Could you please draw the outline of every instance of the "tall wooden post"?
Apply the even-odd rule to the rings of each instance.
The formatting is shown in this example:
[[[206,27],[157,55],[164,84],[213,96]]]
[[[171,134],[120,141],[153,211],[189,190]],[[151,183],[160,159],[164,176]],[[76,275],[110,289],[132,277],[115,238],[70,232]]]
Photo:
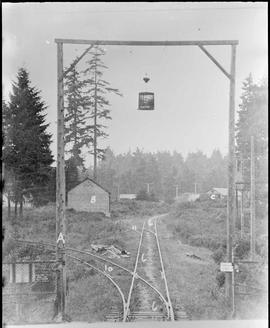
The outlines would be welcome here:
[[[176,200],[177,200],[179,195],[178,194],[178,185],[176,185]]]
[[[119,203],[120,199],[120,186],[118,183],[117,188],[117,200]]]
[[[239,194],[237,186],[236,187],[235,192],[236,198],[235,202],[236,200],[236,224],[235,228],[236,230],[238,225],[239,219],[239,205],[238,198]]]
[[[65,240],[66,236],[65,215],[65,172],[64,149],[64,101],[63,78],[63,43],[57,43],[57,85],[58,89],[57,94],[57,157],[56,192],[56,259],[58,264],[57,277],[57,302],[58,312],[59,313],[63,322],[65,315],[65,289],[66,285],[65,278]]]
[[[241,240],[244,236],[244,193],[245,187],[244,189],[244,184],[241,184],[241,189],[240,206],[240,220],[241,232],[240,231]],[[242,155],[241,158],[240,166],[241,178],[241,182],[244,182],[244,163]]]
[[[241,190],[240,205],[240,214],[241,230],[241,240],[244,236],[244,214],[243,210],[244,200],[244,189]]]
[[[251,260],[253,260],[255,255],[255,165],[254,146],[254,138],[255,137],[251,136],[251,161],[250,165],[251,183],[251,187],[250,191],[251,195],[250,210],[250,216],[251,220],[250,229],[250,246],[251,256]]]
[[[194,191],[196,195],[197,193],[197,183],[195,181],[194,186]]]
[[[228,166],[228,187],[227,210],[227,261],[232,263],[232,247],[234,234],[235,220],[235,77],[236,55],[236,45],[231,45],[231,58],[230,81],[230,87],[229,110],[229,143]],[[232,273],[230,272],[226,272],[225,280],[226,293],[227,299],[231,307],[233,307],[233,296]]]

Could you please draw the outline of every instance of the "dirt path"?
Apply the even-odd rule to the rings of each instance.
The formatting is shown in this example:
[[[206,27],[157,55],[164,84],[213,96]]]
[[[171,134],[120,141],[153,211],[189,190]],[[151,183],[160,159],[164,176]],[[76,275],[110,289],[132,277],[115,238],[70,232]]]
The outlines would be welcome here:
[[[143,258],[141,258],[141,261],[146,261],[144,262],[143,262],[140,269],[140,273],[150,282],[154,284],[155,284],[154,272],[154,268],[153,247],[154,247],[153,242],[153,238],[149,232],[145,232],[144,239],[144,249],[146,249],[146,253],[143,253]],[[139,292],[140,305],[138,310],[141,311],[150,311],[152,307],[153,303],[153,296],[151,290],[147,286],[140,284],[139,287]]]
[[[158,222],[159,236],[167,278],[171,298],[173,305],[177,305],[180,310],[184,310],[191,319],[221,319],[222,315],[222,307],[215,298],[216,282],[215,278],[217,268],[211,256],[212,252],[205,248],[192,246],[184,244],[179,240],[174,237],[172,232],[167,227],[167,223],[170,217],[163,217]]]
[[[141,276],[164,294],[160,272],[161,268],[159,260],[158,251],[154,234],[146,230],[154,231],[154,225],[152,221],[156,216],[148,218],[141,218],[130,220],[125,222],[128,226],[132,226],[136,225],[138,233],[139,231],[140,233],[143,222],[145,221],[145,229],[143,237],[141,250],[139,258],[137,273]],[[135,293],[137,297],[138,301],[136,306],[132,306],[131,312],[151,312],[156,313],[160,313],[162,307],[162,303],[158,295],[155,291],[145,284],[139,281],[136,281],[135,288]],[[135,240],[139,239],[139,234],[137,234]],[[138,245],[136,242],[136,248]]]

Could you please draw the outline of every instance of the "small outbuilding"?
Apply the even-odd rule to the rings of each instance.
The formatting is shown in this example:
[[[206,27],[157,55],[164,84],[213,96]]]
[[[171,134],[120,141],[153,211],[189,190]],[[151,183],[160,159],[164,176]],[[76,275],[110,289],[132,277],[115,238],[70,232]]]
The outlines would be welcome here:
[[[213,200],[218,199],[224,199],[226,198],[228,193],[228,189],[226,188],[213,188],[207,192],[208,196]]]
[[[135,200],[137,195],[135,194],[120,194],[119,196],[119,200]]]
[[[73,209],[76,211],[97,212],[106,214],[104,215],[110,218],[110,192],[91,179],[87,178],[81,182],[76,186],[68,192],[67,207],[69,209]]]

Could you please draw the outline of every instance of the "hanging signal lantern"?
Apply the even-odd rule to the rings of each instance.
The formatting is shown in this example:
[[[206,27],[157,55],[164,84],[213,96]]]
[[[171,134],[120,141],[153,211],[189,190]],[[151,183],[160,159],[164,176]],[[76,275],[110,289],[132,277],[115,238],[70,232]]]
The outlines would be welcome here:
[[[154,94],[155,93],[146,91],[144,92],[140,92],[139,95],[139,103],[138,110],[154,110]],[[150,79],[146,75],[143,79],[145,83],[148,83]]]

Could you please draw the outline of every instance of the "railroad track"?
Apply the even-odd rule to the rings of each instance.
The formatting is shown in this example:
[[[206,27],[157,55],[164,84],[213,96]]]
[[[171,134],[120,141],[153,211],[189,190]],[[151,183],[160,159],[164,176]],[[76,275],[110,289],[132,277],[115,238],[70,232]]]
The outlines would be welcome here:
[[[140,236],[134,268],[132,272],[132,278],[126,303],[123,306],[124,311],[122,313],[114,308],[107,316],[107,321],[174,321],[175,319],[179,319],[179,316],[175,317],[170,297],[165,270],[163,262],[163,258],[158,237],[157,221],[160,216],[151,218],[144,222],[141,231],[135,231],[140,234]],[[182,319],[186,318],[184,311],[182,311]],[[135,301],[137,295],[138,300],[136,303]],[[122,314],[124,318],[120,318]]]
[[[122,308],[113,307],[110,312],[106,315],[106,321],[172,321],[184,319],[188,319],[184,309],[181,308],[174,310],[171,302],[163,260],[162,254],[159,241],[157,225],[157,220],[163,216],[161,215],[150,218],[144,222],[140,231],[135,230],[140,236],[137,251],[135,263],[133,270],[128,269],[113,261],[88,251],[79,250],[74,248],[66,247],[66,251],[73,253],[73,252],[87,255],[96,260],[115,267],[131,275],[131,282],[127,297],[113,277],[106,271],[80,258],[67,254],[67,257],[83,264],[109,279],[120,295],[122,303]],[[43,244],[49,247],[55,247],[55,245],[48,243]],[[30,241],[16,240],[20,242],[39,243]],[[137,296],[137,302],[135,301]]]

